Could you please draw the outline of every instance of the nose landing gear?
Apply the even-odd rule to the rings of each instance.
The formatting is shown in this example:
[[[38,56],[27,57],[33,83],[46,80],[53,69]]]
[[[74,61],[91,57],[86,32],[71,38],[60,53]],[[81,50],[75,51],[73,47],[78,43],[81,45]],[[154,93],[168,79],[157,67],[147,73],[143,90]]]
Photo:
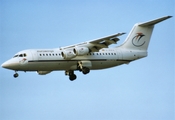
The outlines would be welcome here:
[[[15,72],[16,73],[12,76],[15,78],[16,78],[20,75],[19,74]]]

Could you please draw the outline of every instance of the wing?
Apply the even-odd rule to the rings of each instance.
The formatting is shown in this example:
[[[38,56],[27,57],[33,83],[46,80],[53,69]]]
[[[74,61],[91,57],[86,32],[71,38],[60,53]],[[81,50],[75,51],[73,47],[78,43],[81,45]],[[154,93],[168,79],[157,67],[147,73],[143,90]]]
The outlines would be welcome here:
[[[119,38],[117,38],[117,37],[122,35],[126,33],[118,33],[116,34],[105,37],[89,41],[78,44],[73,45],[64,47],[62,47],[59,49],[63,52],[61,52],[61,56],[65,59],[72,59],[76,57],[77,56],[81,56],[86,55],[91,52],[97,52],[101,49],[104,48],[108,48],[108,46],[112,44],[116,44],[117,42],[118,40],[119,42]]]
[[[119,38],[117,38],[117,37],[122,35],[126,33],[118,33],[116,34],[115,34],[108,36],[93,40],[85,42],[78,44],[73,45],[64,47],[61,47],[60,50],[71,50],[78,47],[85,47],[89,49],[91,53],[92,52],[97,52],[101,49],[104,48],[108,48],[108,46],[112,44],[116,44],[117,42],[118,40],[119,42]]]

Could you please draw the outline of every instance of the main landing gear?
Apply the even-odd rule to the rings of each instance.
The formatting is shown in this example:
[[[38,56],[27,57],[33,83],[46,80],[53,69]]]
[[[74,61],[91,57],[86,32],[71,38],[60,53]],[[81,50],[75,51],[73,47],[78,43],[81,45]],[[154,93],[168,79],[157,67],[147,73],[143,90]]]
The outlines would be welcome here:
[[[88,74],[90,71],[91,70],[87,67],[85,67],[83,66],[81,61],[79,62],[78,63],[78,70],[84,74]]]
[[[82,70],[79,70],[83,72],[82,73],[86,75],[87,74],[90,72],[90,69],[86,67],[83,67]]]
[[[80,61],[78,64],[78,70],[84,74],[85,75],[89,73],[90,71],[91,70],[87,67],[83,67]],[[75,75],[73,70],[68,70],[70,71],[65,71],[65,75],[68,75],[70,80],[73,81],[78,77]]]
[[[74,73],[74,71],[72,70],[68,71],[65,71],[65,75],[68,75],[70,80],[72,81],[76,79],[77,77]]]
[[[74,73],[74,71],[72,70],[68,71],[65,71],[65,75],[68,75],[70,80],[70,81],[74,81],[77,77]],[[82,71],[81,69],[80,71],[84,74],[86,75],[87,74],[90,72],[90,69],[86,67],[83,67]]]

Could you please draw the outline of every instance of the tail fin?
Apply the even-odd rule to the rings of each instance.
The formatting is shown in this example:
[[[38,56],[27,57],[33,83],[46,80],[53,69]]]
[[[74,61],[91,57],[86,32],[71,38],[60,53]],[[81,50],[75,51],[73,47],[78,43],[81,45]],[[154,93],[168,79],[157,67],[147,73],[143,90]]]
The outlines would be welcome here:
[[[133,26],[135,27],[133,27],[125,41],[121,46],[121,47],[126,49],[141,50],[147,51],[151,36],[155,23],[156,24],[167,19],[173,17],[171,16],[168,16],[164,17],[150,21],[143,23],[138,23]]]

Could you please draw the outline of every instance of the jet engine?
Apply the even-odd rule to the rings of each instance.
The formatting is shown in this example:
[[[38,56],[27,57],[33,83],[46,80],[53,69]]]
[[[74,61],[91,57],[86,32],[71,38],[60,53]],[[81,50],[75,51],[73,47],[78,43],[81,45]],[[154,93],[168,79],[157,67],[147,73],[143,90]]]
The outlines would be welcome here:
[[[38,71],[36,72],[40,75],[45,75],[51,72],[52,71]]]
[[[79,56],[85,55],[89,53],[90,52],[89,48],[85,47],[75,47],[73,50],[74,54],[75,54]]]
[[[64,59],[71,59],[75,57],[76,57],[76,53],[75,55],[73,51],[67,51],[69,50],[65,51],[62,51],[61,54]]]

